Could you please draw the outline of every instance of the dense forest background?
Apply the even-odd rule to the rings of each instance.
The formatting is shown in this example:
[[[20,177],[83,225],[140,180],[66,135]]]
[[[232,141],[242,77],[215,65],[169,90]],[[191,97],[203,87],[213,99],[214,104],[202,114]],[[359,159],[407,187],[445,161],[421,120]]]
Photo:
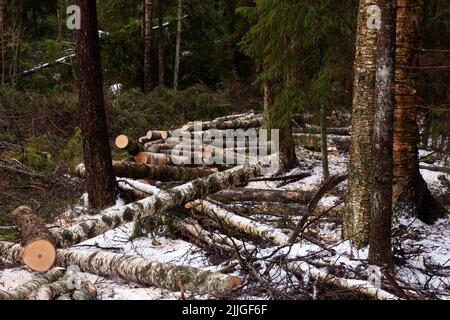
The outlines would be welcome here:
[[[205,120],[235,112],[263,109],[263,81],[274,81],[277,92],[274,111],[278,121],[290,121],[292,114],[311,114],[318,124],[320,107],[324,105],[326,114],[351,114],[355,36],[358,1],[279,1],[269,0],[261,1],[239,0],[184,0],[183,5],[179,91],[173,91],[176,34],[177,0],[164,0],[163,21],[168,24],[164,29],[164,86],[156,86],[148,96],[142,93],[144,78],[143,1],[105,0],[98,2],[99,27],[101,31],[101,49],[110,139],[121,133],[136,136],[152,127],[168,129],[192,120]],[[82,145],[77,112],[76,62],[73,58],[57,64],[57,59],[74,54],[74,33],[66,28],[66,9],[70,1],[42,1],[18,0],[8,3],[4,35],[0,97],[0,154],[3,162],[16,159],[36,172],[36,176],[22,176],[0,169],[0,211],[7,212],[22,204],[30,205],[49,217],[59,208],[78,198],[84,188],[81,183],[66,177],[82,159]],[[450,47],[450,4],[446,0],[428,1],[423,33],[423,49],[419,49],[420,62],[417,104],[420,111],[421,149],[431,147],[438,152],[431,156],[449,156],[450,86],[450,52],[444,49]],[[154,29],[153,79],[158,79],[158,29]],[[44,62],[53,65],[34,72],[26,72]],[[334,117],[333,121],[349,125],[349,118]],[[110,86],[123,85],[120,95],[114,93]],[[288,70],[289,81],[276,82]],[[155,14],[153,26],[159,25]]]

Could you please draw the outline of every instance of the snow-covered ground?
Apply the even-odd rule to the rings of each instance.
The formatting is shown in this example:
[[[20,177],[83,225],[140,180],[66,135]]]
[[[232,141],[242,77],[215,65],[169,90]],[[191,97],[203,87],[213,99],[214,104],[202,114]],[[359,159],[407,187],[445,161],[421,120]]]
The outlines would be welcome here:
[[[315,281],[306,277],[295,277],[280,267],[266,262],[276,256],[283,256],[293,261],[301,261],[308,257],[320,271],[332,273],[348,279],[369,280],[374,283],[381,281],[382,288],[398,296],[401,295],[389,280],[376,272],[375,280],[371,267],[366,262],[368,249],[356,250],[349,242],[340,240],[342,227],[339,219],[327,216],[308,227],[306,233],[312,235],[314,239],[319,239],[320,243],[303,240],[291,247],[280,248],[268,247],[261,249],[255,256],[261,260],[254,263],[261,274],[272,281],[276,287],[286,292],[301,287],[310,289],[305,298],[317,298],[318,290]],[[427,298],[450,299],[450,218],[442,219],[432,226],[426,225],[418,220],[410,217],[395,217],[394,229],[398,231],[393,240],[396,259],[396,281],[406,297],[421,299]],[[219,271],[226,265],[237,261],[227,261],[220,265],[212,264],[204,250],[186,241],[158,236],[154,239],[148,238],[129,240],[133,226],[129,224],[79,244],[75,247],[85,250],[110,250],[128,255],[137,255],[155,261],[195,267],[207,270]],[[106,278],[91,274],[82,273],[82,277],[94,283],[97,287],[100,299],[180,299],[180,293],[149,287],[145,287],[116,278]],[[301,167],[290,172],[294,174],[306,169],[311,170],[313,174],[307,178],[284,186],[279,189],[288,190],[312,190],[317,188],[323,179],[321,164],[317,154],[309,158],[302,152],[299,156]],[[33,278],[34,274],[23,268],[14,268],[0,271],[0,290],[10,290],[23,284]],[[331,153],[329,161],[331,174],[346,172],[349,158],[336,152]],[[440,173],[421,170],[425,180],[434,192],[444,189],[437,179]],[[276,189],[279,182],[251,182],[247,188]],[[332,207],[342,199],[333,195],[328,195],[322,199],[320,204],[325,207]],[[269,298],[269,295],[256,295],[249,293],[240,298]],[[237,267],[231,274],[242,275]],[[191,296],[196,299],[209,298],[200,296]],[[342,190],[346,186],[345,182],[338,187]],[[420,151],[423,156],[425,151]]]

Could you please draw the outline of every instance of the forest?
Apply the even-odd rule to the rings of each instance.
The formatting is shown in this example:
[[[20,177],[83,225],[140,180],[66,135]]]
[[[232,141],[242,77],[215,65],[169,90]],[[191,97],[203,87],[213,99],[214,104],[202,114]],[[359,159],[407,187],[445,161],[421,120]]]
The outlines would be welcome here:
[[[449,0],[81,0],[0,0],[0,300],[450,300],[450,16]]]

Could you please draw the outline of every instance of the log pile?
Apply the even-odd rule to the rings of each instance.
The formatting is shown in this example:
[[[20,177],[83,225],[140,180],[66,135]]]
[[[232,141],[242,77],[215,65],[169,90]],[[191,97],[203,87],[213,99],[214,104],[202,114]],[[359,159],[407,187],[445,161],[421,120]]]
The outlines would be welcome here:
[[[190,123],[177,130],[170,131],[150,130],[138,140],[124,135],[118,136],[115,141],[116,147],[127,152],[129,157],[125,160],[112,162],[121,189],[134,190],[133,195],[138,201],[106,209],[96,214],[69,224],[47,229],[43,221],[27,207],[21,207],[14,211],[22,245],[0,241],[0,258],[27,266],[32,270],[47,273],[11,292],[0,292],[0,299],[66,299],[89,300],[98,298],[94,284],[79,281],[73,269],[106,277],[119,277],[128,281],[178,292],[213,293],[230,291],[243,285],[244,281],[242,277],[169,263],[163,263],[146,258],[117,253],[102,249],[86,250],[73,246],[117,227],[147,219],[169,226],[185,239],[200,246],[238,259],[242,272],[249,272],[253,278],[260,279],[260,275],[241,257],[257,251],[256,243],[261,242],[277,250],[298,244],[291,230],[286,230],[257,219],[257,215],[280,217],[284,220],[300,221],[296,228],[302,231],[311,221],[321,216],[322,207],[318,206],[319,199],[336,184],[310,191],[295,191],[248,189],[243,187],[250,181],[279,181],[301,179],[309,176],[310,172],[302,172],[296,176],[261,178],[263,167],[261,163],[249,162],[249,154],[259,151],[247,141],[240,145],[233,140],[227,140],[220,146],[208,144],[210,136],[207,130],[215,129],[221,134],[230,129],[261,128],[263,116],[251,113],[218,118],[201,124]],[[216,155],[239,157],[246,161],[245,165],[221,166],[204,160]],[[277,260],[277,264],[294,274],[305,274],[305,266],[285,257]],[[311,276],[338,287],[352,288],[351,282],[331,275],[330,281],[315,269]],[[330,138],[342,144],[347,142],[350,128],[329,128]],[[175,186],[162,188],[148,185],[149,181],[178,182]],[[317,134],[317,127],[309,126],[294,133],[294,138],[301,137],[307,132]],[[378,298],[392,298],[390,294],[369,289],[363,291]],[[81,177],[85,176],[84,164],[80,164],[75,171]],[[188,136],[188,142],[180,142],[179,136]],[[199,157],[203,160],[199,164],[192,161]],[[251,209],[245,207],[248,203],[252,203]],[[257,138],[261,131],[255,131]]]

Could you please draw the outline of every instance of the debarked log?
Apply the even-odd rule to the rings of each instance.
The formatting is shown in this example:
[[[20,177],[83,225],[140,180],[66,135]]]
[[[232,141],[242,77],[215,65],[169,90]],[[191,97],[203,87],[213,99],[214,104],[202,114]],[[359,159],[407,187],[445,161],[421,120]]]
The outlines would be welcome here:
[[[141,152],[145,150],[144,146],[140,143],[137,142],[131,138],[125,135],[120,135],[116,138],[115,143],[116,147],[122,150],[126,150],[127,151],[129,155],[134,156]]]
[[[76,265],[84,272],[92,273],[102,276],[120,277],[128,281],[166,289],[177,292],[183,289],[190,292],[211,293],[236,288],[242,284],[242,280],[240,277],[227,275],[216,272],[206,271],[197,268],[154,261],[136,256],[125,255],[101,250],[92,251],[73,249],[60,249],[57,254],[57,265],[64,267]],[[6,242],[0,242],[0,256],[19,257],[20,253],[23,249],[20,245]]]

